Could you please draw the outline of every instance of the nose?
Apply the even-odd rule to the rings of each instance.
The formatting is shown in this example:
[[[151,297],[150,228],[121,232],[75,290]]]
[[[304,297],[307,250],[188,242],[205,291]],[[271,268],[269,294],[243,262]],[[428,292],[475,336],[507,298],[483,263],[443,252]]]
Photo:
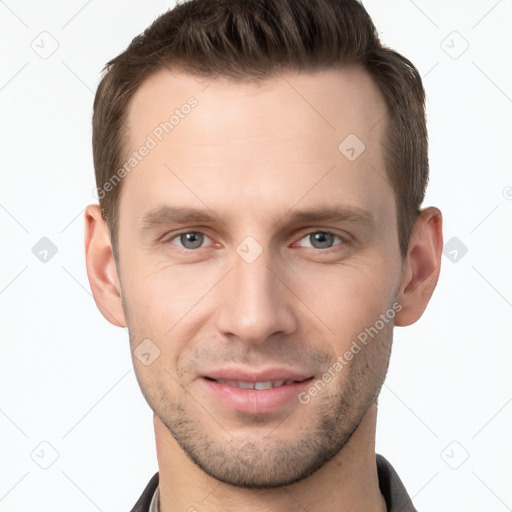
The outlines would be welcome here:
[[[270,337],[274,335],[288,335],[294,333],[297,328],[297,319],[295,315],[298,307],[293,307],[293,294],[288,288],[282,269],[272,264],[271,258],[266,250],[254,261],[248,262],[235,254],[233,267],[226,277],[222,292],[217,309],[217,328],[222,335],[230,337],[238,337],[251,344],[262,344]]]

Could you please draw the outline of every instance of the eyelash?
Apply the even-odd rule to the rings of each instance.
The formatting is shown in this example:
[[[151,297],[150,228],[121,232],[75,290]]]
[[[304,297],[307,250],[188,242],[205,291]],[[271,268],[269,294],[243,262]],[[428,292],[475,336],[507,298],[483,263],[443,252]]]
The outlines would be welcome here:
[[[340,240],[340,243],[334,245],[330,247],[324,249],[320,249],[312,247],[305,247],[308,249],[312,249],[316,252],[323,253],[327,253],[347,244],[349,238],[328,230],[317,229],[311,231],[303,232],[300,237],[299,242],[305,238],[311,235],[318,233],[326,234],[327,235],[331,235]],[[182,235],[192,233],[196,234],[200,234],[207,238],[211,239],[208,235],[201,231],[187,230],[175,234],[171,237],[163,241],[164,244],[172,243],[172,241],[178,238]],[[190,249],[174,244],[183,252],[195,252],[205,247],[199,247],[195,249]]]

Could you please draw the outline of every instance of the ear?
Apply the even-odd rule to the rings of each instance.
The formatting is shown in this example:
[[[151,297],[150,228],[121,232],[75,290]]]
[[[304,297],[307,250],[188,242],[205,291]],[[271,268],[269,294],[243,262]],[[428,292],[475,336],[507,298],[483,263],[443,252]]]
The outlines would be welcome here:
[[[440,271],[443,241],[442,230],[442,214],[436,207],[430,207],[421,211],[413,228],[409,244],[408,252],[404,261],[399,292],[397,299],[403,308],[395,315],[395,326],[406,326],[415,323],[422,315],[431,297],[437,283]]]
[[[89,205],[85,211],[85,246],[87,274],[96,305],[104,317],[112,324],[121,327],[126,327],[126,321],[122,304],[120,282],[113,253],[108,226],[102,216],[100,205]]]

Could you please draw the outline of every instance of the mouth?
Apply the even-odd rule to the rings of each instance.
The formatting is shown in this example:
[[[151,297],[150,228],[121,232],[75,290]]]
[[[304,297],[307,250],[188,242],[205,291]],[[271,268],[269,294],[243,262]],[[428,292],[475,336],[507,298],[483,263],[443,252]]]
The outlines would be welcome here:
[[[277,412],[285,407],[295,407],[299,405],[298,395],[306,389],[314,378],[296,375],[295,378],[252,379],[246,378],[214,378],[210,376],[205,376],[200,379],[208,395],[219,405],[230,410],[251,414],[261,414]]]
[[[295,383],[303,382],[306,380],[311,380],[313,377],[306,379],[300,380],[286,379],[288,380],[260,381],[256,382],[246,381],[240,381],[224,379],[213,379],[209,377],[204,377],[211,381],[227,385],[233,387],[243,389],[265,390],[284,386],[289,385]]]

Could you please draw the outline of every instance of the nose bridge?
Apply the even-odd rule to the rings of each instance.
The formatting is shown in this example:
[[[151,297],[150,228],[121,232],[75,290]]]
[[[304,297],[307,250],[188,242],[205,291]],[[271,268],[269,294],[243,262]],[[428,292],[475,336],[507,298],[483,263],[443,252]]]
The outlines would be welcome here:
[[[262,343],[270,336],[277,333],[289,334],[296,329],[296,322],[290,302],[291,298],[273,269],[276,265],[269,251],[256,244],[255,240],[249,237],[237,247],[233,260],[233,266],[227,277],[226,285],[219,303],[217,314],[217,327],[223,335],[234,335],[248,342],[255,343]]]

